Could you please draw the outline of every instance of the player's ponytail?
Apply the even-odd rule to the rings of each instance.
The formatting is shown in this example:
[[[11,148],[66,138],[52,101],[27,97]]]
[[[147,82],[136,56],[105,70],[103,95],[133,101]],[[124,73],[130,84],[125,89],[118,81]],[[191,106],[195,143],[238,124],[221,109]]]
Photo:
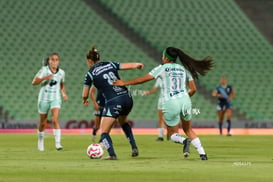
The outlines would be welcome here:
[[[100,56],[98,51],[95,47],[94,44],[91,49],[89,51],[86,56],[87,59],[90,59],[95,62],[99,60],[100,60]]]
[[[211,69],[213,66],[213,61],[211,57],[207,57],[200,60],[197,60],[191,57],[185,53],[181,50],[177,48],[171,47],[169,47],[163,52],[166,57],[175,62],[178,56],[182,64],[192,75],[194,79],[198,79],[198,74],[202,75],[202,76],[206,75],[207,71],[211,70]]]

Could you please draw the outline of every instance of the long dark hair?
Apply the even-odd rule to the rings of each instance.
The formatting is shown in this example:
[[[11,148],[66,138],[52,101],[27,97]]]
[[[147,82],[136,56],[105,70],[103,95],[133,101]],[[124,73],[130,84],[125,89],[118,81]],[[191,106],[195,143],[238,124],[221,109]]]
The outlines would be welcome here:
[[[167,57],[171,60],[175,62],[178,56],[182,64],[192,75],[194,79],[198,79],[198,74],[205,76],[208,71],[212,69],[213,65],[213,61],[211,57],[206,57],[200,60],[197,60],[191,57],[185,53],[180,49],[172,47],[168,47],[164,52]]]
[[[100,60],[100,56],[99,51],[95,48],[94,44],[91,49],[89,51],[86,56],[87,59],[90,59],[95,62],[99,60]]]

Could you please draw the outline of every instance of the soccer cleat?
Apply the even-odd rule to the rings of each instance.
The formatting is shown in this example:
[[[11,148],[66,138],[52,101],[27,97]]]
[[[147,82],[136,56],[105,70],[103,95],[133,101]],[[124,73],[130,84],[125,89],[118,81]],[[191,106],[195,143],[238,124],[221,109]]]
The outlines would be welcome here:
[[[200,157],[201,160],[208,160],[208,158],[206,154],[201,154]]]
[[[38,146],[38,150],[40,151],[44,151],[44,146],[39,143]]]
[[[132,157],[135,157],[139,155],[138,149],[137,148],[133,148],[135,149],[132,149]]]
[[[164,141],[163,137],[159,137],[155,140],[158,141]]]
[[[183,142],[184,146],[183,147],[183,154],[186,159],[189,155],[190,153],[190,146],[191,140],[188,138],[186,138]]]
[[[228,133],[227,136],[232,136],[232,134],[230,133]]]
[[[61,151],[59,150],[63,150],[63,148],[60,144],[56,144],[56,150]]]
[[[109,156],[102,159],[104,160],[117,160],[117,156],[115,154],[114,156]]]

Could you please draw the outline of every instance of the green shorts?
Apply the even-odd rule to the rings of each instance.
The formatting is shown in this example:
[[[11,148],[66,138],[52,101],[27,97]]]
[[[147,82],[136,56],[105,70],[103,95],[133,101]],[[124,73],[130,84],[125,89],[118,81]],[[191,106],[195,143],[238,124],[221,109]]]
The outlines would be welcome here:
[[[163,101],[163,112],[164,118],[166,125],[171,126],[175,126],[179,124],[181,118],[187,121],[191,120],[192,116],[192,110],[191,112],[192,107],[191,100],[189,96],[188,95],[184,95],[181,97],[177,98],[166,101]]]
[[[38,101],[38,112],[41,114],[46,114],[48,113],[50,109],[55,108],[61,108],[61,105],[62,101],[60,100],[56,100],[52,101]]]

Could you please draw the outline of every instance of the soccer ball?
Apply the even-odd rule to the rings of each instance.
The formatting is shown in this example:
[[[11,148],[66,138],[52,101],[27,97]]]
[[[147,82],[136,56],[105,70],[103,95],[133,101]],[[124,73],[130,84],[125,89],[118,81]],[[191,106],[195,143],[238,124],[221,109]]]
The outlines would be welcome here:
[[[87,149],[87,154],[90,159],[99,159],[103,156],[104,152],[102,146],[99,144],[90,144]]]

